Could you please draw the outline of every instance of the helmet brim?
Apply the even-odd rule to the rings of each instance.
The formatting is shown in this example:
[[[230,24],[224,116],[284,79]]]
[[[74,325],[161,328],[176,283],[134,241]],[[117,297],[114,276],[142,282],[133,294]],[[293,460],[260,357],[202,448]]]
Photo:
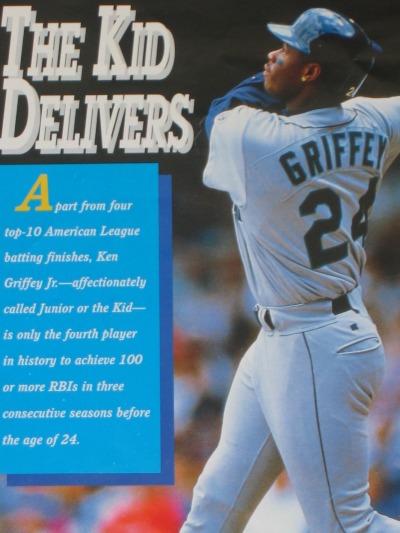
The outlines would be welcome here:
[[[267,23],[266,27],[273,35],[281,41],[298,50],[304,53],[309,54],[310,50],[308,46],[304,43],[300,43],[298,39],[294,35],[292,26],[272,23]]]

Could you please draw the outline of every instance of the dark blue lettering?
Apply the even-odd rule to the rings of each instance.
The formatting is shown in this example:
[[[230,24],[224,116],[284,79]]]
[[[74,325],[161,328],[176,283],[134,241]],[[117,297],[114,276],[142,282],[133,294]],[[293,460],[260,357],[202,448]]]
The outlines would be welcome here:
[[[320,153],[316,141],[310,141],[301,146],[306,157],[307,162],[311,176],[314,177],[318,174],[323,172],[324,170],[321,164],[320,159]]]
[[[359,140],[362,136],[362,132],[358,131],[350,131],[349,133],[350,147],[350,165],[353,166],[356,164],[356,154],[360,152],[361,148],[361,145],[356,141]]]
[[[294,185],[298,185],[306,180],[307,176],[303,168],[299,162],[296,162],[292,164],[289,161],[295,159],[296,155],[293,151],[289,151],[281,156],[279,160],[282,166],[290,180]]]
[[[322,136],[321,138],[323,145],[325,154],[327,170],[332,170],[333,166],[332,164],[332,160],[330,148],[328,141],[326,137],[327,136]]]
[[[374,134],[370,132],[366,132],[365,135],[365,142],[363,158],[363,164],[364,166],[373,167],[375,162],[371,160],[367,157],[371,154],[372,150],[372,141],[374,138]]]
[[[345,140],[346,135],[343,131],[339,133],[333,133],[332,136],[334,146],[335,154],[335,159],[336,167],[338,167],[342,166],[342,156],[345,152],[345,144],[346,138]]]

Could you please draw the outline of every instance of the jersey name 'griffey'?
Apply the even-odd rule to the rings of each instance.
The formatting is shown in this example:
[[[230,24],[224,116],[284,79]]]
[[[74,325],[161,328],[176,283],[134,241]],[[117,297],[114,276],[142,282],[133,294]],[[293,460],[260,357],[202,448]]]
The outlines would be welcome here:
[[[234,218],[239,247],[252,293],[259,304],[268,307],[300,304],[324,298],[332,299],[355,288],[359,283],[365,261],[364,242],[368,224],[368,217],[383,175],[400,151],[400,97],[382,99],[356,98],[336,107],[290,116],[283,116],[243,106],[221,113],[216,118],[211,132],[212,140],[208,163],[204,175],[204,182],[207,186],[228,192],[234,203]]]

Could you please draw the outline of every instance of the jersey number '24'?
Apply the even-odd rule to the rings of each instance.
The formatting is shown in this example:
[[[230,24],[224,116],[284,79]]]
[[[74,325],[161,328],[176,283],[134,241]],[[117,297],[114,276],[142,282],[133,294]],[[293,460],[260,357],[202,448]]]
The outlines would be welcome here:
[[[342,219],[342,210],[340,197],[335,191],[329,188],[324,188],[311,192],[300,206],[299,211],[302,217],[314,214],[319,206],[327,206],[331,214],[329,218],[319,219],[315,221],[307,232],[304,237],[306,248],[309,256],[311,268],[316,269],[328,264],[344,259],[348,253],[348,242],[344,242],[340,244],[330,247],[323,247],[322,238],[327,234],[337,231],[340,227]],[[376,191],[379,178],[374,176],[369,182],[368,191],[359,199],[359,209],[352,219],[351,233],[353,241],[361,237],[364,243],[368,228],[368,215],[376,196]]]

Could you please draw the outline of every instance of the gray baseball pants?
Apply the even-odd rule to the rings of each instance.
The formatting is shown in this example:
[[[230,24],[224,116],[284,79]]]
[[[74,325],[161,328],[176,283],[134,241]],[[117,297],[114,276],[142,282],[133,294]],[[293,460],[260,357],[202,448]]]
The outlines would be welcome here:
[[[356,297],[351,310],[334,315],[329,301],[316,304],[271,309],[269,321],[272,327],[264,323],[259,335],[240,363],[227,400],[220,441],[199,479],[194,491],[192,508],[180,533],[239,533],[243,531],[252,513],[281,471],[286,468],[299,500],[311,533],[400,533],[400,522],[385,517],[372,510],[368,493],[369,453],[367,420],[371,404],[381,385],[385,366],[384,351],[379,336],[360,299]]]

